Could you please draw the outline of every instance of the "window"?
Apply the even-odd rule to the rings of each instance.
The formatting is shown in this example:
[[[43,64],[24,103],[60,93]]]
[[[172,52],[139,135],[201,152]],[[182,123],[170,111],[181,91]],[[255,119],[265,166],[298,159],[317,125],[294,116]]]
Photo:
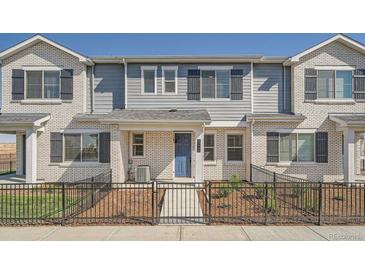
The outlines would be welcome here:
[[[352,98],[352,71],[348,71],[318,70],[318,98],[335,99]]]
[[[89,134],[87,133],[81,134],[64,134],[65,145],[64,149],[65,151],[64,156],[65,154],[64,161],[89,162],[94,162],[98,161],[98,134]]]
[[[214,161],[215,159],[215,135],[213,134],[205,134],[204,137],[204,160],[207,161]]]
[[[136,133],[132,134],[132,156],[137,157],[143,157],[144,155],[144,134],[142,133]]]
[[[177,93],[177,68],[163,68],[163,92],[169,94],[173,94]]]
[[[26,71],[26,99],[56,99],[60,97],[60,71]]]
[[[315,134],[311,133],[280,133],[280,140],[279,144],[280,148],[280,153],[279,157],[280,161],[285,162],[295,161],[306,162],[314,162],[315,152]]]
[[[227,137],[227,161],[243,161],[243,135],[237,134],[228,134]]]
[[[152,94],[156,93],[156,78],[155,80],[156,74],[156,68],[152,67],[154,68],[142,68],[143,89],[142,92],[146,94]]]
[[[230,70],[201,70],[201,90],[202,98],[212,98],[210,99],[219,98],[226,98],[226,99],[230,98]]]

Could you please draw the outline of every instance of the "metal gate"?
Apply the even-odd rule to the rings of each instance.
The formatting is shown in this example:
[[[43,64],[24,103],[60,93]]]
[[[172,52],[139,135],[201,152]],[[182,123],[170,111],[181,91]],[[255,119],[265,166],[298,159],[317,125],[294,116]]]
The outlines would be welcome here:
[[[162,193],[162,201],[159,206],[158,215],[158,224],[204,224],[208,222],[206,215],[207,207],[207,201],[205,183],[197,183],[157,182],[157,193]]]

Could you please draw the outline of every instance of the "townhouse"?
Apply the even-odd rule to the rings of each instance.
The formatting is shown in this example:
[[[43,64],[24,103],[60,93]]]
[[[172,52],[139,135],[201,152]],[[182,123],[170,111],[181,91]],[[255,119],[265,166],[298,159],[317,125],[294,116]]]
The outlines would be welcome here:
[[[87,57],[39,35],[35,36],[0,53],[2,106],[0,118],[0,132],[16,134],[17,150],[17,175],[24,175],[27,182],[75,181],[112,170],[113,182],[134,181],[136,166],[149,165],[152,179],[184,181],[225,180],[238,173],[242,179],[250,180],[250,165],[254,164],[273,171],[315,181],[350,182],[365,180],[365,46],[344,35],[339,34],[292,57],[248,56],[145,56],[127,57],[119,56]]]

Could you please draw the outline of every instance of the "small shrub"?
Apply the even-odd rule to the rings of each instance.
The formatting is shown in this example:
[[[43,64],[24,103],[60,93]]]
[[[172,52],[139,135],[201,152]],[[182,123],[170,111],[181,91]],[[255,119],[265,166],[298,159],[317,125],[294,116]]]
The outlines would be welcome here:
[[[239,174],[233,174],[230,178],[229,182],[230,186],[234,188],[234,189],[238,189],[242,184],[241,179]]]
[[[298,183],[294,183],[292,189],[293,194],[298,197],[302,197],[308,190],[308,186]]]
[[[274,214],[278,212],[278,207],[277,202],[276,195],[273,191],[272,193],[269,193],[267,209],[268,213],[270,213]],[[271,194],[274,193],[273,195]]]
[[[257,197],[260,199],[264,198],[265,194],[265,184],[261,183],[256,183],[255,185],[254,183],[255,192]]]
[[[230,192],[231,191],[227,188],[223,187],[222,189],[221,187],[215,197],[218,198],[224,198],[228,196]]]
[[[341,195],[336,195],[333,199],[337,201],[343,201],[344,199],[345,198]]]

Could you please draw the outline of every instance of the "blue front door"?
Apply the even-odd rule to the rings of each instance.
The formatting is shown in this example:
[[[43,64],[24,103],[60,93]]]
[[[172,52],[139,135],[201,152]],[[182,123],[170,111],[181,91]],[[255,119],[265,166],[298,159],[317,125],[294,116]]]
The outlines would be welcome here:
[[[191,177],[191,134],[189,133],[175,133],[175,177]]]

